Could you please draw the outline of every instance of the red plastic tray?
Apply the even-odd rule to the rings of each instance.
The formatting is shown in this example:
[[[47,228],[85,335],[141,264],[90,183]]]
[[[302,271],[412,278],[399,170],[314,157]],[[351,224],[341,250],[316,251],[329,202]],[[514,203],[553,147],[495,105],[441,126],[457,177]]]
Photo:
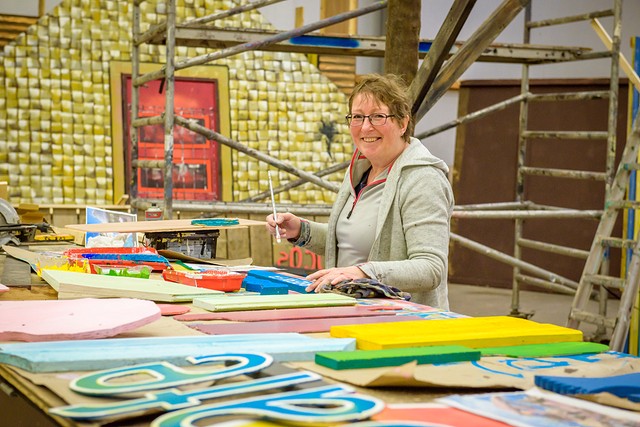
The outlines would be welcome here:
[[[171,270],[168,269],[163,271],[162,275],[165,280],[192,286],[221,291],[228,292],[236,291],[240,289],[243,280],[246,276],[246,274],[236,272],[220,271],[192,272]]]

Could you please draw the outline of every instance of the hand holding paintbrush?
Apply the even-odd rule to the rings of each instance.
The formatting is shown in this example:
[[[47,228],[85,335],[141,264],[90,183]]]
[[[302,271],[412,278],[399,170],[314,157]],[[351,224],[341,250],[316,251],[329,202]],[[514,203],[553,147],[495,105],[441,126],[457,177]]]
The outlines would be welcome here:
[[[270,173],[268,170],[268,180],[271,198],[273,213],[267,216],[266,221],[267,222],[266,226],[269,233],[275,236],[277,242],[280,243],[282,238],[291,239],[296,239],[300,236],[301,224],[300,218],[290,213],[277,213],[276,208],[272,182]]]

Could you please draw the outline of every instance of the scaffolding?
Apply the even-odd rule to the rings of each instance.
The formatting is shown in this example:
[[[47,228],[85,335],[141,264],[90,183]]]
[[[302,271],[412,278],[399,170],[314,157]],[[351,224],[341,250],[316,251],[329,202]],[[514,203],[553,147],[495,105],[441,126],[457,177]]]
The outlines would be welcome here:
[[[531,3],[524,0],[505,0],[467,41],[455,41],[475,2],[471,0],[456,0],[435,39],[422,41],[419,54],[424,60],[410,88],[416,122],[425,115],[471,64],[478,61],[522,64],[521,94],[416,136],[422,139],[499,111],[516,104],[520,104],[517,176],[517,192],[514,202],[456,206],[453,216],[457,218],[514,219],[515,237],[513,254],[503,253],[454,233],[450,237],[457,244],[490,257],[513,267],[511,315],[521,316],[519,295],[521,283],[574,295],[580,283],[522,260],[522,247],[583,259],[588,257],[589,251],[526,239],[522,232],[524,222],[552,218],[601,218],[604,210],[580,210],[541,205],[525,199],[526,178],[534,176],[602,181],[607,196],[615,174],[615,159],[621,23],[621,0],[614,0],[612,9],[535,22],[531,20]],[[305,171],[175,114],[174,101],[174,77],[177,70],[214,61],[250,50],[260,50],[379,57],[384,56],[385,37],[337,37],[315,35],[313,31],[388,7],[385,0],[288,31],[252,31],[214,27],[216,20],[258,8],[282,0],[257,0],[223,12],[181,23],[176,22],[176,0],[168,0],[165,8],[167,20],[143,33],[141,29],[140,0],[134,0],[133,19],[131,145],[133,170],[130,189],[131,203],[134,208],[147,208],[148,202],[137,197],[137,167],[162,167],[164,171],[164,216],[171,219],[174,206],[186,211],[270,213],[270,205],[258,203],[269,195],[266,191],[239,202],[174,203],[172,194],[173,126],[181,126],[293,175],[296,179],[273,189],[277,193],[310,182],[329,191],[337,191],[337,186],[322,177],[348,167],[344,162],[313,173]],[[533,66],[595,59],[608,57],[611,61],[610,87],[608,91],[541,94],[531,92],[529,70]],[[534,131],[527,128],[529,107],[531,103],[609,99],[607,131],[593,132]],[[527,146],[540,139],[600,139],[606,142],[605,172],[536,168],[526,164]],[[613,36],[604,50],[595,52],[583,47],[547,46],[530,44],[531,30],[580,21],[596,21],[602,17],[613,17]],[[143,161],[137,158],[138,127],[161,123],[164,127],[164,160]],[[153,117],[139,118],[138,91],[144,83],[163,78],[166,103],[164,113]],[[160,70],[140,75],[139,46],[145,43],[163,45],[166,49],[166,62]],[[497,44],[493,42],[503,29],[524,10],[525,17],[524,44]],[[192,58],[175,61],[175,46],[205,47],[219,50]],[[331,206],[292,206],[288,209],[307,214],[328,215]],[[607,292],[600,292],[604,311]]]

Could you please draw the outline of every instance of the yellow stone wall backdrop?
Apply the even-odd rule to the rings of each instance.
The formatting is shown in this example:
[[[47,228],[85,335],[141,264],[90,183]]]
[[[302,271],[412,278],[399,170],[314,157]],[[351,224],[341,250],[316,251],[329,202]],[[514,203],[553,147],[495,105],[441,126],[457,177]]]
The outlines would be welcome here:
[[[10,202],[105,204],[114,203],[112,126],[123,126],[111,121],[111,90],[109,82],[109,61],[131,61],[132,2],[123,0],[66,0],[5,48],[0,60],[0,181],[9,181]],[[352,144],[344,118],[347,111],[346,97],[301,54],[252,51],[214,62],[228,67],[230,72],[230,114],[233,139],[312,173],[348,159],[352,152]],[[271,167],[274,187],[296,178],[233,150],[232,158],[233,183],[220,183],[232,186],[234,201],[267,190],[267,170]],[[177,0],[177,22],[232,8],[237,4],[232,1],[196,0]],[[331,203],[335,195],[310,183],[276,196],[280,202],[306,203]],[[258,11],[251,11],[217,22],[217,26],[231,28],[272,28]],[[141,5],[143,29],[164,20],[162,1],[146,1]],[[165,63],[165,46],[144,45],[141,49],[141,62]],[[209,49],[178,47],[177,58],[186,58],[207,53]],[[324,178],[336,183],[342,181],[343,171]]]

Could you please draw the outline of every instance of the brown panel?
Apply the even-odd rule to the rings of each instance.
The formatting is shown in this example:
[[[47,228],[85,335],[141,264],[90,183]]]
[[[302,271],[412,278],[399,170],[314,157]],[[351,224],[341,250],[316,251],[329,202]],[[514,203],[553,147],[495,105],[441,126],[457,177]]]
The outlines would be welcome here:
[[[454,194],[458,205],[515,201],[519,105],[516,105],[459,127],[457,135],[453,181]],[[606,140],[542,140],[528,141],[526,165],[538,167],[604,172],[606,157]],[[606,131],[608,99],[601,100],[531,103],[528,129],[554,131]],[[602,209],[604,201],[604,182],[533,176],[527,176],[525,180],[524,199],[540,204],[579,209]],[[455,283],[479,284],[506,287],[511,287],[512,267],[454,244],[450,253],[450,282]],[[579,219],[532,219],[525,221],[523,233],[525,238],[589,250],[598,221]],[[458,219],[453,221],[452,231],[503,252],[513,254],[514,220]],[[520,81],[467,81],[460,86],[459,116],[476,111],[518,95],[520,91]],[[523,260],[578,281],[584,264],[584,260],[523,248]],[[609,90],[609,83],[605,80],[580,80],[531,81],[531,92],[538,93]],[[619,159],[626,139],[627,96],[627,80],[621,82],[619,98],[617,159]],[[620,255],[612,253],[611,272],[618,272]]]

